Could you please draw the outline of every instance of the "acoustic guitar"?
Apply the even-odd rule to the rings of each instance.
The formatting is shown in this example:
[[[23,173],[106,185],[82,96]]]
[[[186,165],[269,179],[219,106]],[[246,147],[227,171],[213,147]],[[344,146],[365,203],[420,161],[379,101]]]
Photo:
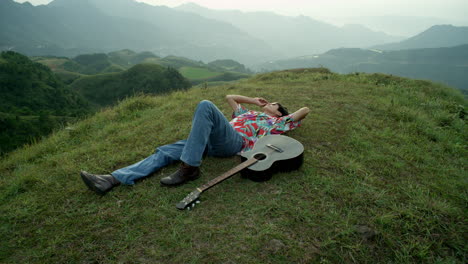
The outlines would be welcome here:
[[[264,181],[270,179],[272,174],[279,171],[288,171],[297,169],[302,165],[304,146],[298,141],[289,137],[281,135],[269,135],[261,137],[257,142],[252,150],[245,152],[241,154],[242,163],[223,174],[215,178],[193,191],[175,206],[180,210],[189,209],[199,202],[199,198],[202,193],[219,183],[231,177],[240,171],[243,177],[246,177],[255,181]]]

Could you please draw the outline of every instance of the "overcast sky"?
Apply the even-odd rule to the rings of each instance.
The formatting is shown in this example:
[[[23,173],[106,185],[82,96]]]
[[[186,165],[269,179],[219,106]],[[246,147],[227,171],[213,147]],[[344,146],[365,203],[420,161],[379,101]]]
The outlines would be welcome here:
[[[454,18],[463,19],[467,16],[468,4],[468,0],[190,0],[137,0],[158,5],[176,6],[186,2],[194,2],[206,7],[217,9],[237,9],[249,11],[262,10],[273,11],[277,13],[289,15],[305,15],[321,17],[366,16],[398,15],[409,16],[431,16],[445,18]]]
[[[450,19],[465,20],[467,16],[468,4],[468,0],[139,0],[137,1],[149,3],[156,5],[166,5],[172,7],[188,2],[193,2],[203,6],[215,9],[236,9],[248,11],[256,11],[260,10],[273,11],[280,14],[291,15],[304,15],[321,17],[366,16],[398,15],[409,16],[429,16]],[[29,0],[33,5],[50,3],[52,0]],[[15,0],[18,2],[25,2],[25,0]]]
[[[468,6],[468,0],[136,0],[140,2],[144,2],[155,5],[165,5],[171,7],[177,6],[184,3],[193,2],[205,7],[213,9],[235,9],[245,11],[271,11],[279,14],[292,16],[303,15],[335,24],[354,23],[361,23],[369,25],[372,21],[364,17],[389,16],[405,16],[439,18],[435,23],[448,23],[460,26],[468,26],[468,18],[467,14]],[[53,0],[29,0],[33,5],[46,4]],[[402,27],[410,21],[401,21]],[[420,25],[421,29],[430,24],[430,23]],[[25,0],[14,0],[18,2],[25,2]],[[391,29],[388,24],[386,28]]]

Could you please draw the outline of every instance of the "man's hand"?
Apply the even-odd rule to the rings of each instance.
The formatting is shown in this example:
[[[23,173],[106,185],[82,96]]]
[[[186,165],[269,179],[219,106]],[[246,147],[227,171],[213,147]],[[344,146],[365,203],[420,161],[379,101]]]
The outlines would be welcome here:
[[[262,107],[269,103],[268,102],[268,101],[263,98],[257,97],[258,98],[253,98],[245,96],[237,95],[227,95],[226,97],[227,101],[233,110],[234,111],[236,111],[238,104],[244,103],[257,105],[258,106]]]
[[[292,116],[295,121],[300,121],[306,117],[309,114],[310,110],[308,107],[302,107],[302,108],[293,113]]]
[[[262,98],[257,98],[259,97],[255,98],[254,99],[256,103],[254,103],[258,106],[262,107],[268,104],[269,103],[266,99]]]

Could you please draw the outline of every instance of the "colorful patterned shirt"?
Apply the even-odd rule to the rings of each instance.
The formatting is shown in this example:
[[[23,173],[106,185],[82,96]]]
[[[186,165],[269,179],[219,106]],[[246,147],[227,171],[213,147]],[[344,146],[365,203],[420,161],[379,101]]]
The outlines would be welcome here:
[[[240,104],[238,104],[238,107],[232,116],[234,118],[229,122],[233,127],[242,137],[244,141],[242,152],[250,150],[254,147],[255,142],[262,136],[274,134],[280,134],[292,130],[301,125],[301,121],[294,121],[292,114],[286,116],[280,117],[271,116],[262,112],[250,111]]]

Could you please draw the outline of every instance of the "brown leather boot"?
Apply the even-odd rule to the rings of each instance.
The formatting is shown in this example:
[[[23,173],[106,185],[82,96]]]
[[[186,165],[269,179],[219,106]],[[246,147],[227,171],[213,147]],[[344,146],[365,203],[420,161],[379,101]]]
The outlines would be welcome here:
[[[109,191],[115,186],[120,184],[120,182],[110,174],[104,175],[97,175],[89,173],[85,171],[81,171],[80,175],[82,179],[89,189],[97,193],[98,194],[103,195],[107,192]]]
[[[199,167],[194,167],[189,165],[185,163],[182,163],[179,169],[175,172],[169,176],[165,177],[160,180],[161,184],[167,186],[176,186],[185,183],[185,182],[197,179],[200,175],[200,172]]]

